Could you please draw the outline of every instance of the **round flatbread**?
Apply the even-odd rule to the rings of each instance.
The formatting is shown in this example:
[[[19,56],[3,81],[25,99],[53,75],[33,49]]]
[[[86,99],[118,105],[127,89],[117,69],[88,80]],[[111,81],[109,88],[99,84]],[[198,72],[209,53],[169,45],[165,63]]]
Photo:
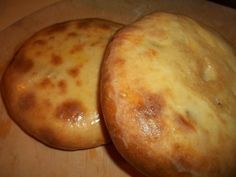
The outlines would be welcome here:
[[[20,126],[20,127],[33,136],[50,146],[62,149],[71,150],[89,148],[98,146],[107,142],[109,138],[104,127],[99,108],[98,99],[98,92],[99,70],[104,51],[108,42],[113,34],[122,26],[119,24],[99,19],[82,19],[53,25],[38,32],[28,40],[24,44],[17,53],[7,69],[3,78],[3,95],[8,111],[11,116]]]
[[[108,130],[115,145],[123,157],[148,176],[165,177],[231,177],[236,176],[236,60],[235,51],[220,35],[195,21],[185,16],[162,13],[154,13],[143,18],[119,31],[113,38],[107,49],[102,67],[101,82],[101,105]]]

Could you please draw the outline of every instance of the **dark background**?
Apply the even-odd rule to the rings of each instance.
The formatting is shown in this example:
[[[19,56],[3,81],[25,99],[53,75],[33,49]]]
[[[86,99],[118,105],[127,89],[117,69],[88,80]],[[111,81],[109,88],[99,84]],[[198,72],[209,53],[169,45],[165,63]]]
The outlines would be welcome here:
[[[236,9],[236,0],[208,0],[212,2],[213,2],[226,6]]]

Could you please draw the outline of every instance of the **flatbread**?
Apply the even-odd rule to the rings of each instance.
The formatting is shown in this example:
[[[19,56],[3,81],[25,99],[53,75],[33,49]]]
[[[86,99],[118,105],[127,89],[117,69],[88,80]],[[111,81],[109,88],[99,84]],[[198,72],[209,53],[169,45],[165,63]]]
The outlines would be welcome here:
[[[108,142],[109,138],[105,129],[98,102],[98,85],[100,65],[105,48],[112,35],[122,26],[114,22],[98,19],[80,19],[53,25],[38,32],[28,40],[24,44],[17,53],[4,74],[3,81],[3,97],[10,115],[21,128],[34,137],[50,146],[62,149],[71,150],[89,148],[98,146]]]
[[[113,38],[107,49],[102,67],[101,82],[101,104],[105,121],[113,142],[122,156],[137,168],[148,176],[165,177],[231,177],[236,176],[236,51],[220,35],[207,27],[185,16],[163,13],[155,13],[144,17],[119,31]]]

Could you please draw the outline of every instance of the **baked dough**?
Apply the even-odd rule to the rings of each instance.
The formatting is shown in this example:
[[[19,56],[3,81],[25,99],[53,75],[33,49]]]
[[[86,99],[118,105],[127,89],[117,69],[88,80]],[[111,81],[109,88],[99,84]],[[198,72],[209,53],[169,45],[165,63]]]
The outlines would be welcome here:
[[[105,48],[112,35],[122,26],[114,22],[98,19],[81,19],[53,25],[38,32],[28,40],[24,44],[17,53],[7,69],[3,78],[3,95],[9,114],[21,128],[33,136],[50,146],[62,149],[71,150],[95,147],[106,143],[109,139],[107,134],[101,117],[97,94],[98,90],[99,70]]]
[[[116,34],[107,49],[102,67],[101,84],[101,105],[108,130],[115,145],[124,158],[148,176],[163,177],[236,177],[236,54],[234,49],[218,34],[212,30],[185,16],[163,13],[153,13],[125,27]]]

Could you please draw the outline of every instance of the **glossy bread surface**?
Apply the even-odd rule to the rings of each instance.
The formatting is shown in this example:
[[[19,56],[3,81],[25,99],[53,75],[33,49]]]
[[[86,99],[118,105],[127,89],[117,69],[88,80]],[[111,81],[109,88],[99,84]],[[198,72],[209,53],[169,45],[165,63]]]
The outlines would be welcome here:
[[[98,146],[107,142],[109,138],[106,132],[100,112],[100,107],[98,103],[98,84],[101,60],[106,46],[111,37],[121,25],[116,23],[99,19],[82,19],[53,25],[38,32],[28,40],[24,44],[17,53],[7,69],[3,79],[3,96],[10,116],[28,133],[50,146],[58,148],[71,150],[89,148]]]
[[[195,21],[185,16],[162,13],[154,13],[143,18],[119,31],[109,45],[102,68],[101,91],[101,101],[105,120],[112,139],[119,152],[131,163],[140,170],[149,176],[164,177],[231,177],[236,176],[236,61],[235,50],[220,35]]]

